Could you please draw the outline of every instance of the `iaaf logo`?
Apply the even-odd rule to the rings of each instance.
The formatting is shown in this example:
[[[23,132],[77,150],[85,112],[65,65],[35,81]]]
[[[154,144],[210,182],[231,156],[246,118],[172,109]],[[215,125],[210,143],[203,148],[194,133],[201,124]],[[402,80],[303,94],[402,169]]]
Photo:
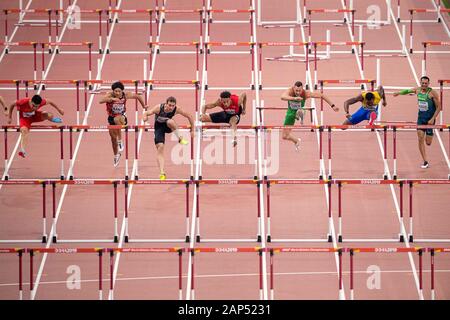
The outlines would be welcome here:
[[[379,184],[381,183],[380,180],[373,180],[367,179],[369,180],[361,180],[361,184]]]
[[[64,253],[66,254],[77,253],[77,249],[63,248],[56,248],[55,251],[55,253]]]
[[[234,179],[220,179],[219,181],[218,179],[218,184],[238,184],[238,180]]]
[[[392,253],[397,252],[397,248],[375,248],[375,252],[378,253]]]
[[[215,252],[222,253],[233,253],[238,252],[238,249],[236,248],[217,248],[216,247]]]
[[[81,185],[89,185],[94,184],[94,181],[92,180],[76,180],[75,179],[74,184]]]

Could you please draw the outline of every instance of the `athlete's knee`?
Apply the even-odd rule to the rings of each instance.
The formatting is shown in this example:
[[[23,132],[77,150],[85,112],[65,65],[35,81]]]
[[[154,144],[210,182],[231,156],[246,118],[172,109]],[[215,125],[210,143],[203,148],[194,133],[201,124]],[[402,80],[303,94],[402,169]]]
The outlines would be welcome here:
[[[282,135],[282,139],[284,140],[288,140],[289,138],[289,132],[283,131]]]
[[[29,129],[26,127],[21,127],[20,130],[21,133],[24,134],[28,134],[29,133]]]
[[[432,136],[427,136],[425,140],[426,143],[429,147],[432,143]]]
[[[164,143],[157,143],[156,146],[156,148],[158,152],[162,152],[164,149]]]
[[[168,119],[170,120],[167,120],[166,124],[171,128],[176,128],[176,122],[172,119]]]
[[[46,114],[46,118],[49,120],[53,118],[53,114],[51,112],[47,112]]]

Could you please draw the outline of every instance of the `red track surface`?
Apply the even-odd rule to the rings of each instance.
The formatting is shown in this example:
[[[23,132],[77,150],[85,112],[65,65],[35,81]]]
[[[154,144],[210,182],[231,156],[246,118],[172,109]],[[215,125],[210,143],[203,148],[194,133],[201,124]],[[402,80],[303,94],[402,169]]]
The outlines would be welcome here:
[[[239,239],[244,238],[255,239],[253,243],[195,243],[197,224],[194,185],[189,189],[190,243],[124,243],[124,185],[118,186],[119,243],[81,243],[60,244],[14,243],[0,244],[4,247],[213,247],[300,246],[307,247],[446,247],[448,243],[412,243],[332,242],[293,243],[287,239],[326,239],[328,220],[327,187],[322,185],[271,185],[271,237],[285,239],[283,243],[267,243],[266,186],[261,197],[263,218],[262,243],[257,243],[257,185],[204,185],[199,186],[200,238]],[[279,99],[283,89],[270,90],[270,87],[288,88],[296,79],[305,82],[305,63],[263,61],[262,90],[250,90],[251,74],[251,54],[210,54],[208,58],[208,90],[201,90],[201,96],[208,102],[215,100],[222,89],[240,87],[249,89],[231,89],[233,93],[247,92],[248,113],[239,124],[252,125],[252,100],[263,101],[266,106],[285,106]],[[29,254],[24,255],[24,299],[98,299],[98,257],[90,254],[36,254],[33,275],[36,287],[31,295],[29,288]],[[132,185],[129,191],[129,239],[183,239],[186,234],[184,185]],[[58,239],[113,239],[113,186],[56,186],[56,192]],[[397,238],[400,227],[396,205],[399,199],[398,187],[386,185],[343,185],[343,240],[354,238]],[[258,253],[200,253],[195,254],[195,299],[259,299]],[[355,299],[418,299],[418,255],[414,253],[356,253],[354,264]],[[333,253],[279,253],[274,256],[275,299],[338,299],[338,256]],[[126,253],[115,257],[114,299],[178,299],[178,258],[176,253]],[[98,27],[96,23],[82,25],[82,30],[65,30],[61,42],[94,41],[93,77],[97,76],[97,58],[104,59],[101,71],[101,79],[143,79],[143,59],[148,59],[148,54],[114,54],[114,51],[148,51],[148,24],[126,24],[124,20],[147,20],[147,14],[122,15],[119,23],[112,25],[109,55],[97,55]],[[333,179],[381,179],[384,170],[381,133],[348,131],[333,133]],[[41,186],[0,185],[0,240],[41,239]],[[199,152],[203,160],[202,175],[204,179],[252,179],[254,175],[254,136],[239,140],[238,154],[246,153],[241,162],[232,153],[229,139],[219,134],[212,138],[204,138]],[[14,152],[9,171],[11,179],[36,179],[59,178],[59,133],[36,132],[31,135],[27,159],[18,158],[15,149],[18,133],[8,133],[9,155]],[[110,140],[106,132],[79,132],[74,134],[74,159],[73,173],[76,179],[124,179],[124,156],[117,168],[113,168]],[[317,132],[296,132],[302,139],[301,151],[296,153],[291,143],[281,140],[281,133],[273,129],[267,156],[279,159],[278,170],[269,173],[269,179],[284,178],[317,179],[320,167]],[[449,204],[449,185],[414,185],[414,238],[450,238],[450,225],[445,215]],[[415,131],[397,133],[398,177],[402,179],[446,179],[450,168],[443,152],[448,153],[448,132],[440,132],[442,149],[435,133],[433,145],[426,148],[431,165],[426,171],[421,169]],[[349,54],[332,54],[331,60],[318,61],[318,79],[376,79],[376,58],[365,58],[364,75],[359,71],[356,55]],[[381,58],[381,83],[385,86],[413,87],[420,76],[422,54],[410,54],[412,67],[406,57]],[[195,55],[160,54],[156,56],[152,79],[195,80]],[[56,55],[51,65],[46,54],[47,79],[87,79],[87,55]],[[13,254],[0,254],[0,299],[17,299],[17,257]],[[32,79],[32,55],[10,54],[0,59],[0,73],[3,79]],[[394,23],[374,30],[364,29],[365,49],[401,49],[400,38]],[[388,95],[388,106],[382,110],[382,119],[415,121],[417,109],[414,97]],[[140,143],[139,162],[139,178],[157,178],[153,132],[144,132]],[[210,41],[249,42],[249,25],[212,23]],[[198,41],[198,24],[170,24],[161,24],[160,42]],[[445,253],[436,253],[436,299],[450,299],[450,257]],[[194,115],[195,105],[193,90],[182,90],[173,85],[173,90],[150,90],[149,106],[157,105],[170,95],[176,96],[179,104]],[[338,114],[324,106],[324,124],[340,124],[344,121],[343,101],[358,94],[358,90],[325,90],[325,94],[341,109]],[[271,1],[262,0],[262,20],[295,20],[295,0],[285,0],[282,7]],[[425,40],[448,41],[448,35],[441,24],[416,23],[414,34],[414,49],[422,50],[420,43]],[[65,109],[64,124],[76,124],[75,91],[47,91],[41,93]],[[331,28],[331,41],[352,41],[349,27],[318,23],[313,26],[312,41],[325,41],[326,30]],[[179,165],[169,159],[177,141],[166,136],[166,170],[170,178],[190,179],[190,163]],[[429,55],[427,71],[436,89],[438,79],[448,79],[448,54]],[[106,115],[97,93],[82,117],[89,125],[106,125]],[[12,41],[48,41],[46,28],[19,27]],[[268,29],[257,26],[256,41],[289,41],[289,28]],[[191,257],[185,252],[182,259],[183,298],[191,298]],[[67,289],[68,267],[74,265],[81,267],[81,290]],[[381,288],[372,290],[367,287],[368,267],[374,265],[381,269]],[[203,1],[166,0],[166,9],[185,9],[200,8]],[[214,0],[214,9],[248,9],[249,0],[234,1]],[[430,254],[424,252],[424,299],[430,299]],[[432,1],[403,0],[402,19],[409,19],[408,8],[424,6],[432,9]],[[264,298],[270,298],[269,254],[263,253]],[[343,282],[345,298],[349,300],[349,253],[343,253]],[[109,279],[109,255],[105,253],[103,259],[103,298],[108,299]],[[281,125],[284,118],[283,112],[266,110],[266,125]],[[333,235],[338,231],[337,186],[332,186]],[[78,0],[77,4],[83,9],[106,8],[109,2]],[[342,8],[341,1],[316,0],[313,8]],[[264,48],[264,58],[287,54],[288,47]],[[145,7],[140,0],[119,1],[120,9],[136,9]],[[214,20],[246,20],[247,14],[215,14]],[[356,19],[366,19],[366,1],[355,1]],[[167,20],[197,20],[197,14],[167,14]],[[58,7],[58,1],[31,1],[31,8]],[[47,232],[51,230],[51,188],[47,187]],[[213,144],[233,159],[232,164],[224,164],[225,158],[211,152]],[[408,233],[408,188],[404,188],[405,228]],[[15,90],[0,90],[7,103],[15,100]],[[315,14],[314,19],[341,19],[342,14]],[[213,51],[248,50],[242,47],[213,47]],[[388,164],[392,175],[392,141],[389,137]],[[1,9],[17,7],[17,1],[2,1]],[[134,104],[130,103],[128,117],[130,123],[134,124]],[[443,123],[450,123],[449,110],[445,105]],[[296,27],[295,41],[306,41],[307,31],[304,40]],[[130,146],[130,172],[133,167],[134,151]],[[37,14],[27,14],[25,19],[43,19]],[[382,19],[386,13],[385,3],[381,1]],[[181,46],[165,50],[188,50]],[[66,156],[65,176],[70,164]],[[333,47],[332,50],[344,50],[348,47]],[[184,119],[177,119],[179,124],[188,124]],[[69,138],[65,135],[66,155]],[[429,19],[419,14],[416,19]],[[324,166],[328,166],[324,150]]]

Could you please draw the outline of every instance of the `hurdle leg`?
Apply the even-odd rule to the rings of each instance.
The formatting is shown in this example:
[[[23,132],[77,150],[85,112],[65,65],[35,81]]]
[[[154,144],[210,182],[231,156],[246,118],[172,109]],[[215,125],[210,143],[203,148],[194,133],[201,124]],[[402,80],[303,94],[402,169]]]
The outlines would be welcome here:
[[[46,184],[44,181],[42,184],[42,191],[43,191],[42,195],[43,203],[42,201],[43,207],[42,206],[43,211],[43,228],[42,239],[42,243],[46,243],[47,241],[46,222]]]
[[[271,242],[271,221],[270,202],[270,181],[267,181],[267,192],[266,196],[267,214],[267,242]]]
[[[413,53],[413,14],[411,10],[410,25],[410,47],[409,52],[412,53]]]
[[[18,252],[19,260],[19,300],[23,300],[23,251],[21,248]]]
[[[339,283],[339,300],[344,300],[345,298],[343,287],[342,278],[342,249],[340,249],[338,250],[339,266],[339,275],[338,279]]]
[[[388,179],[388,171],[387,154],[387,127],[384,127],[383,130],[383,150],[384,166],[384,170],[383,179],[386,180]]]
[[[354,280],[353,259],[354,253],[353,249],[350,249],[350,300],[354,300]]]
[[[128,160],[129,162],[128,155],[129,140],[128,137],[128,127],[126,127],[125,130],[125,154],[126,158],[125,165],[125,180],[128,180],[129,178],[129,167]]]
[[[409,229],[409,234],[408,239],[409,237],[409,242],[413,242],[413,183],[411,182],[409,182],[409,211],[410,215],[409,224],[410,222]]]
[[[401,22],[400,15],[400,0],[397,0],[397,22],[401,23],[399,22]]]
[[[129,242],[128,225],[128,190],[129,186],[128,181],[125,181],[125,208],[124,206],[125,214],[125,235],[125,243],[127,243]]]
[[[8,172],[8,137],[7,132],[8,132],[7,128],[4,128],[4,161],[5,173],[4,171],[5,180],[7,180],[9,179]]]
[[[195,277],[194,268],[194,256],[195,258],[194,250],[191,250],[191,289],[190,287],[191,293],[191,300],[195,300],[195,288],[194,281]]]
[[[61,170],[60,179],[63,180],[64,180],[65,177],[64,172],[64,138],[63,134],[64,132],[62,126],[60,129],[60,154],[61,166]]]
[[[101,248],[98,252],[99,262],[99,300],[103,300],[103,296],[102,281],[103,281],[102,276],[102,250]]]
[[[430,251],[430,264],[431,282],[431,300],[435,300],[436,296],[435,295],[435,286],[434,280],[435,273],[434,275],[435,269],[435,263],[434,259],[435,255],[435,251],[436,250],[432,249]]]
[[[54,234],[52,240],[53,243],[57,243],[57,233],[56,214],[56,198],[55,193],[56,186],[55,182],[52,182],[52,212],[53,218],[52,225],[54,232]]]
[[[182,254],[183,250],[181,249],[179,249],[178,252],[179,260],[178,258],[179,264],[178,262],[179,266],[178,278],[179,286],[179,300],[182,300]]]
[[[117,184],[116,180],[113,184],[114,192],[114,243],[118,243],[118,215],[117,196]]]
[[[185,242],[188,243],[190,242],[189,229],[189,224],[190,226],[189,220],[190,216],[189,215],[189,190],[190,182],[187,182],[186,185],[186,202],[185,200],[186,206],[186,231]]]
[[[134,141],[135,151],[135,160],[134,158],[135,174],[134,179],[137,180],[139,179],[138,168],[139,153],[138,150],[138,127],[136,126],[134,131],[135,131],[134,137],[135,137]]]
[[[328,164],[329,168],[328,173],[328,179],[332,179],[332,175],[331,158],[331,140],[332,142],[331,135],[332,130],[329,126],[328,131]]]
[[[340,181],[338,184],[338,242],[342,242],[342,191],[341,193],[342,188],[342,184]],[[331,202],[330,205],[331,207]]]
[[[331,200],[332,200],[331,193],[331,182],[330,180],[327,184],[328,192],[328,232],[327,237],[328,242],[332,242],[332,225],[333,225],[331,209],[332,205]]]
[[[397,154],[396,150],[397,142],[396,133],[397,135],[396,128],[395,126],[393,129],[393,167],[394,165],[393,179],[396,180],[397,178]]]
[[[262,272],[263,258],[263,253],[262,249],[260,249],[258,254],[259,258],[259,294],[260,300],[263,300],[264,296],[263,295],[263,276]]]
[[[399,191],[400,213],[400,217],[401,223],[399,226],[399,240],[400,242],[404,242],[405,241],[404,237],[402,233],[402,226],[404,226],[404,220],[403,215],[404,217],[403,210],[404,210],[403,203],[403,181],[400,181],[399,186]]]
[[[257,185],[257,242],[262,242],[262,240],[261,233],[262,235],[261,228],[262,230],[261,226],[262,222],[261,217],[260,196],[261,184],[258,180]]]
[[[273,257],[274,253],[273,249],[270,249],[270,300],[274,300],[274,265],[273,261],[274,259]]]
[[[200,222],[199,215],[200,211],[199,206],[199,184],[197,181],[196,186],[196,191],[197,189],[196,198],[196,224],[197,228],[196,233],[196,242],[200,242]],[[201,163],[200,164],[201,166]]]
[[[113,277],[114,269],[114,252],[112,249],[110,252],[110,281],[109,296],[109,300],[114,300],[114,281]]]

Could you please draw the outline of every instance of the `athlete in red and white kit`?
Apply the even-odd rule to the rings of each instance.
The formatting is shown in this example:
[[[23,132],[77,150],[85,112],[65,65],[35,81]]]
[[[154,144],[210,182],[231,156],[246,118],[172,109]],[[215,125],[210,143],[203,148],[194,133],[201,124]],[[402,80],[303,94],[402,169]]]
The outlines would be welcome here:
[[[147,110],[148,106],[146,106],[142,96],[131,92],[125,92],[123,83],[118,81],[113,83],[111,87],[112,88],[112,92],[107,93],[104,98],[100,100],[100,104],[106,103],[106,109],[108,116],[108,125],[127,125],[126,108],[126,103],[128,99],[137,99],[145,110]],[[114,166],[116,167],[119,162],[121,154],[124,148],[121,136],[121,129],[109,129],[109,132],[111,139],[114,156]]]
[[[214,102],[203,106],[201,112],[200,121],[204,122],[223,123],[229,123],[232,129],[233,139],[232,143],[235,147],[237,144],[236,135],[237,125],[240,121],[241,115],[245,115],[246,111],[246,102],[247,100],[246,93],[243,93],[239,96],[232,94],[228,91],[225,91],[220,94],[220,98]],[[223,111],[210,114],[204,112],[208,109],[216,108],[214,107],[219,107],[223,109]]]
[[[51,105],[53,107],[63,116],[64,111],[58,107],[55,103],[47,99],[43,99],[40,95],[35,95],[31,98],[26,98],[18,100],[11,104],[6,112],[8,117],[8,123],[11,123],[13,110],[15,106],[19,112],[19,126],[21,134],[20,138],[21,146],[18,154],[25,159],[26,153],[25,148],[27,144],[29,131],[32,123],[48,120],[55,123],[61,123],[62,119],[58,117],[54,117],[52,113],[48,112],[39,111],[39,109],[47,105]]]

